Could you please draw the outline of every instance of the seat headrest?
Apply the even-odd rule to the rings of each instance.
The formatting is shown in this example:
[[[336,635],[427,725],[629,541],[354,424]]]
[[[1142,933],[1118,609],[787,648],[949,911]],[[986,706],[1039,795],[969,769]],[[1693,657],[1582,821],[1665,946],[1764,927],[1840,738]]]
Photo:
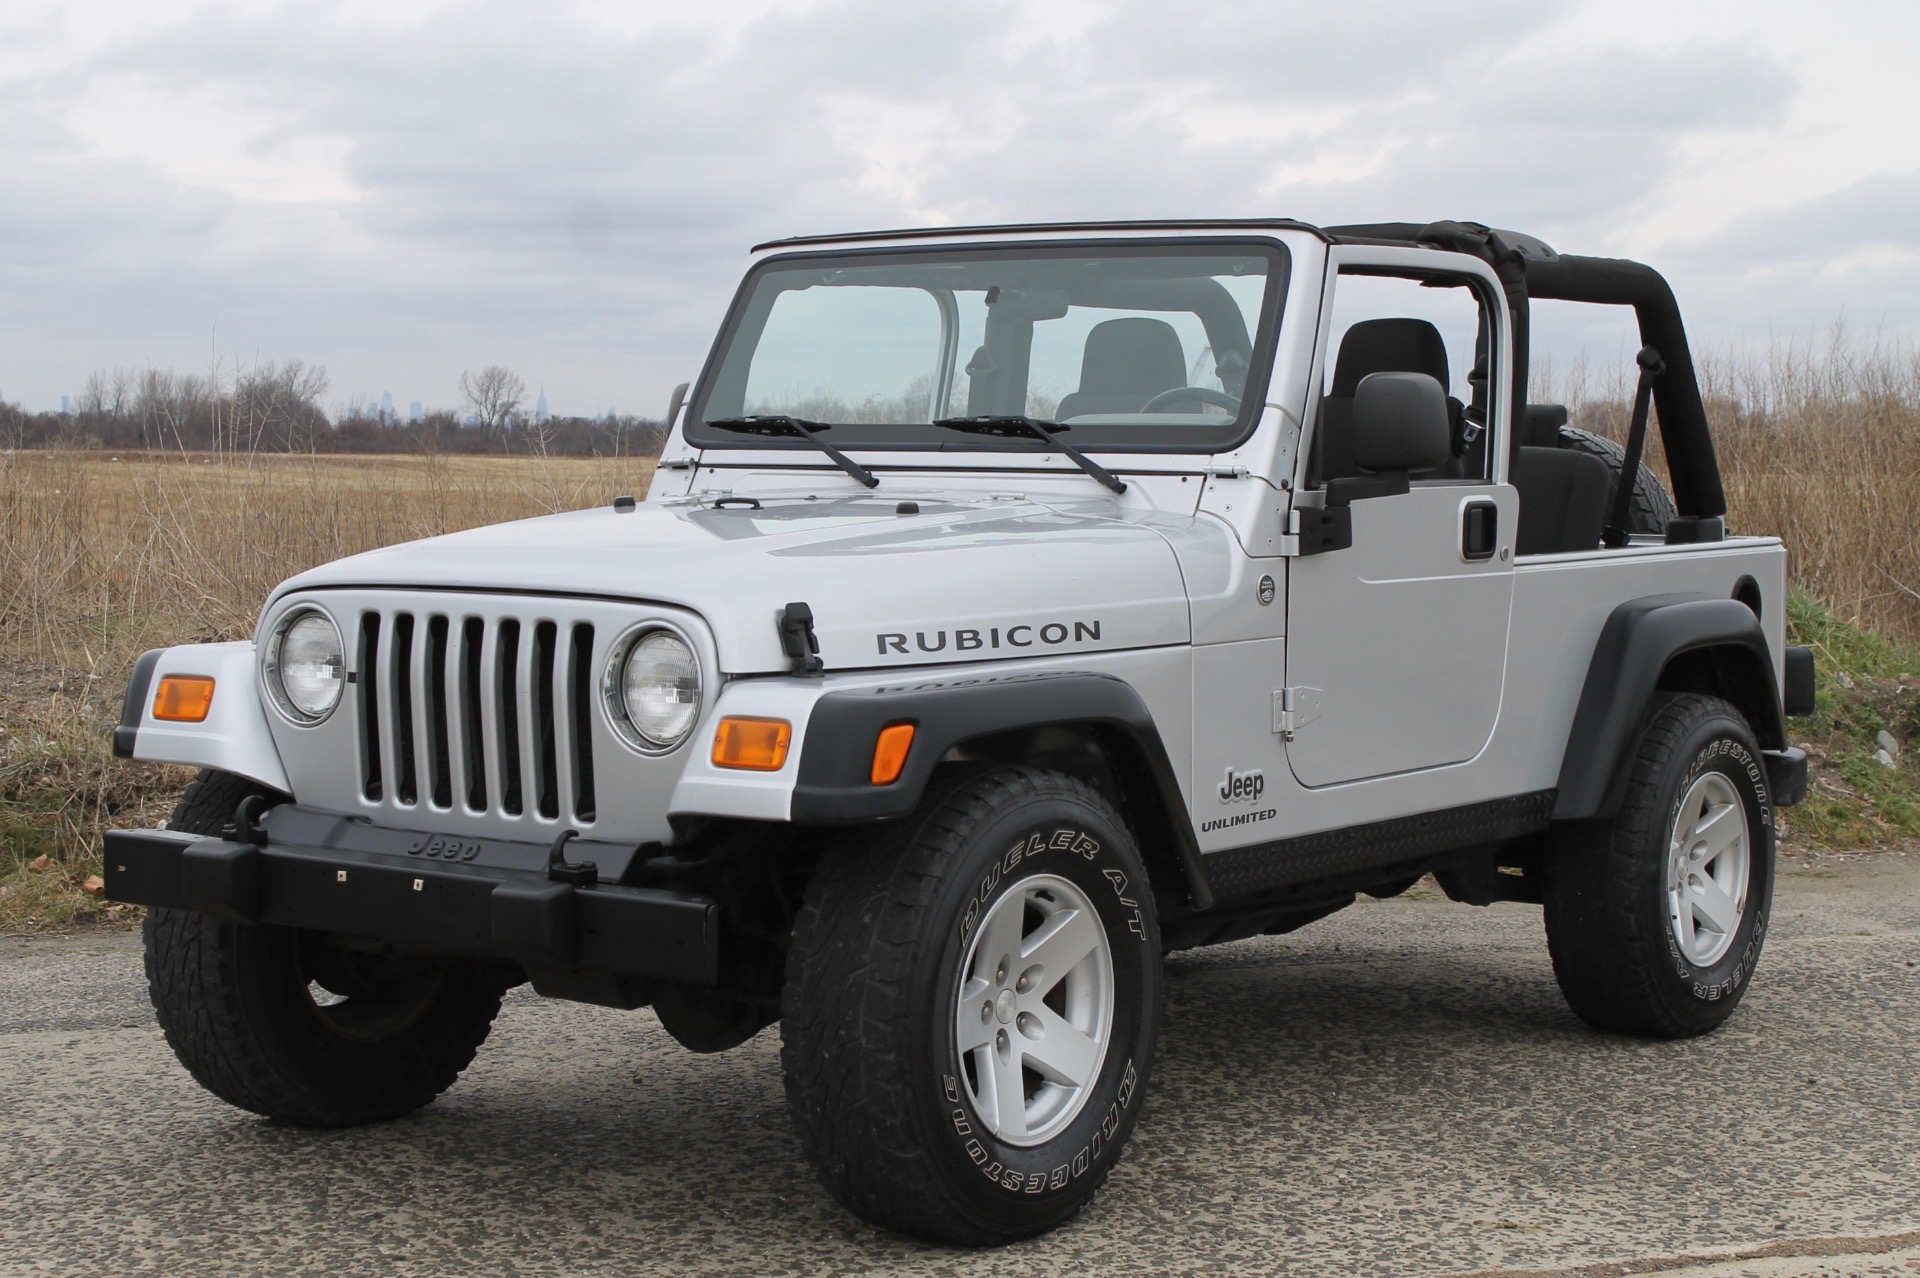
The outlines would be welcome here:
[[[1521,447],[1536,447],[1553,448],[1559,446],[1560,430],[1568,424],[1569,412],[1565,405],[1529,403],[1525,407],[1520,442]]]
[[[1410,318],[1384,318],[1362,321],[1351,326],[1341,342],[1330,395],[1336,397],[1353,397],[1360,380],[1376,372],[1422,372],[1435,378],[1444,390],[1450,388],[1450,372],[1444,341],[1436,327],[1428,321]]]
[[[1162,320],[1135,317],[1103,321],[1090,330],[1085,344],[1079,391],[1138,396],[1142,401],[1165,390],[1185,386],[1187,374],[1184,350],[1174,327]]]

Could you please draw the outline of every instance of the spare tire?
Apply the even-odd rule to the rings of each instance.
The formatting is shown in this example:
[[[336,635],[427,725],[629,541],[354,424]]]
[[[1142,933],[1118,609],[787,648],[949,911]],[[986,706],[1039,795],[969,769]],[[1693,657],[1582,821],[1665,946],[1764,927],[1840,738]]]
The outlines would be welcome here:
[[[1670,495],[1650,469],[1641,464],[1630,510],[1628,533],[1665,536],[1667,524],[1677,513]],[[1610,472],[1608,516],[1611,517],[1613,494],[1617,489],[1625,461],[1625,448],[1613,440],[1574,427],[1562,425],[1559,429],[1560,446],[1589,454],[1603,460]]]

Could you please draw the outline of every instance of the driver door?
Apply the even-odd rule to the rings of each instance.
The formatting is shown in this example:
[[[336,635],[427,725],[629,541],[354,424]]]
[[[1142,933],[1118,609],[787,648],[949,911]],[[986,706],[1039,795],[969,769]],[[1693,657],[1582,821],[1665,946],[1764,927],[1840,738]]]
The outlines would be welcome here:
[[[1475,416],[1490,425],[1440,473],[1417,473],[1405,494],[1356,500],[1350,505],[1352,546],[1294,559],[1288,575],[1287,698],[1294,712],[1284,740],[1289,768],[1304,787],[1328,787],[1467,763],[1491,739],[1501,704],[1513,589],[1513,545],[1518,513],[1517,493],[1504,483],[1506,442],[1490,428],[1500,418],[1488,396],[1504,394],[1503,308],[1491,276],[1468,258],[1459,276],[1431,271],[1435,254],[1349,246],[1333,250],[1334,288],[1323,322],[1322,399],[1299,479],[1302,495],[1323,489],[1329,474],[1357,474],[1341,434],[1354,383],[1371,371],[1428,372],[1459,401],[1456,441],[1471,433]]]

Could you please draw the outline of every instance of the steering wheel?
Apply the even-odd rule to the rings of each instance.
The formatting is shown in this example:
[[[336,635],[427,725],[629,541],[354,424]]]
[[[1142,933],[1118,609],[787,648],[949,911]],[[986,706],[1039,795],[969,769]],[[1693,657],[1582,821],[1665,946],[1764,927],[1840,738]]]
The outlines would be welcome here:
[[[1237,415],[1241,405],[1241,400],[1224,392],[1202,387],[1187,386],[1173,388],[1154,395],[1138,411],[1144,414],[1161,410],[1166,404],[1185,399],[1192,399],[1204,404],[1217,406]]]

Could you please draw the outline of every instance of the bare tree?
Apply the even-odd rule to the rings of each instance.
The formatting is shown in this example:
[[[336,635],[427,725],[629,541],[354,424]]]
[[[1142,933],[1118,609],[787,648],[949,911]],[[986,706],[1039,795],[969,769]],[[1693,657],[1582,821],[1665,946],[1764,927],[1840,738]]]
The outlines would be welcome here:
[[[476,373],[463,371],[459,379],[459,388],[463,401],[484,431],[490,434],[503,433],[513,418],[525,393],[525,383],[520,377],[503,366],[488,365]]]
[[[320,402],[330,382],[324,366],[309,366],[297,359],[277,364],[268,360],[249,367],[236,367],[227,408],[227,444],[230,449],[310,450],[314,446],[316,430],[328,423]]]

